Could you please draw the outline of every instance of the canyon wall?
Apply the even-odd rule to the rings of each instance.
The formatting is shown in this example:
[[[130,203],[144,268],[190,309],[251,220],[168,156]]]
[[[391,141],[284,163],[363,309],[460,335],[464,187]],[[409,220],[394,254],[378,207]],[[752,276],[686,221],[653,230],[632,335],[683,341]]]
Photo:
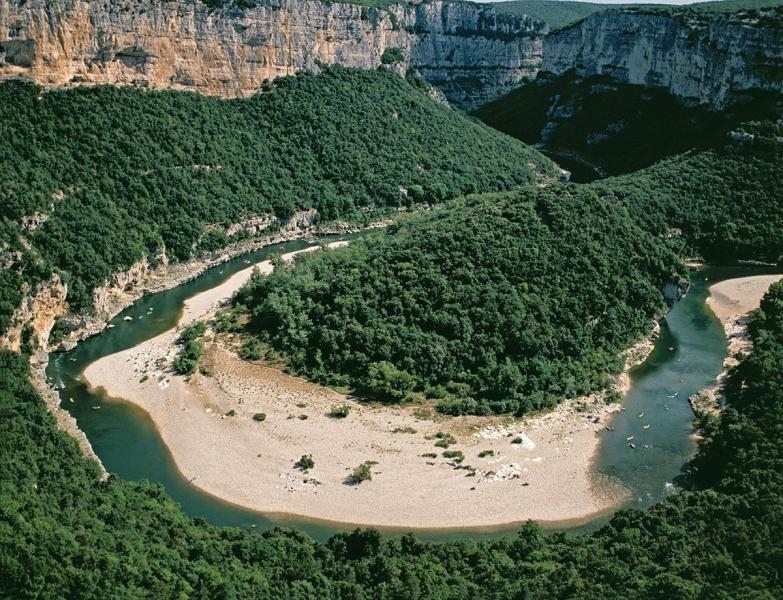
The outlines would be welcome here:
[[[85,83],[137,84],[149,87],[183,89],[224,97],[241,97],[255,93],[263,81],[303,70],[317,70],[319,63],[338,63],[347,67],[374,68],[382,64],[386,49],[399,49],[402,55],[396,67],[403,73],[410,67],[417,69],[425,79],[442,88],[451,101],[466,108],[506,93],[538,72],[546,25],[527,16],[498,18],[493,7],[440,1],[394,5],[385,10],[313,0],[257,0],[255,9],[211,9],[197,0],[0,0],[0,79],[25,78],[50,88]],[[385,63],[395,58],[387,53]]]
[[[739,93],[750,90],[783,92],[783,8],[774,8],[754,12],[741,12],[719,17],[695,13],[667,14],[663,12],[617,11],[597,13],[572,26],[552,33],[544,41],[542,70],[558,75],[574,70],[579,76],[606,75],[626,83],[667,89],[671,93],[694,103],[711,105],[719,110]]]

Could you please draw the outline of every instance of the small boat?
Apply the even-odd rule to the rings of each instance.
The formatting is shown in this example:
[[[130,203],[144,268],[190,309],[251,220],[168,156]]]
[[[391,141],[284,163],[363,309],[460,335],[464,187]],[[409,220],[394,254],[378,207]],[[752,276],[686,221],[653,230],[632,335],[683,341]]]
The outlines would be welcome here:
[[[634,436],[632,435],[627,437],[626,436],[626,441],[630,441],[634,439]]]
[[[638,418],[643,418],[645,414],[643,410],[642,412],[639,413]]]
[[[92,406],[91,409],[94,410],[98,410],[102,407],[98,406]]]
[[[629,443],[629,447],[633,449],[636,449],[636,445],[632,443]]]
[[[112,329],[116,326],[113,324],[108,324],[107,327],[108,329]]]
[[[675,347],[671,346],[669,348],[668,346],[668,351],[673,352],[675,351]]]
[[[643,426],[643,430],[644,428],[645,430],[650,428],[651,426],[650,424],[646,424]]]
[[[125,321],[132,321],[133,319],[134,318],[130,316],[126,316],[122,319]]]

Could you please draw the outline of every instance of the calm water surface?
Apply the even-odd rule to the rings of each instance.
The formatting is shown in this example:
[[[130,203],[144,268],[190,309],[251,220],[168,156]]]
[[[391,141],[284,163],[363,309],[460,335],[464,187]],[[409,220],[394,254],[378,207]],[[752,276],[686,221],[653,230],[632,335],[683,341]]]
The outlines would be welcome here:
[[[108,471],[128,480],[147,480],[159,483],[186,512],[220,526],[254,527],[261,531],[276,526],[294,526],[321,540],[353,526],[256,513],[224,502],[189,485],[178,472],[170,454],[147,414],[129,404],[89,392],[80,377],[85,367],[103,356],[125,350],[176,325],[185,299],[217,285],[252,262],[263,260],[273,252],[288,252],[311,245],[302,241],[276,245],[229,261],[176,288],[142,298],[111,321],[116,326],[78,344],[74,351],[51,354],[47,375],[59,389],[63,407],[74,416]],[[687,401],[688,396],[715,381],[727,351],[722,326],[705,305],[709,285],[723,279],[770,272],[774,269],[744,267],[708,267],[693,273],[691,290],[661,322],[661,334],[649,359],[632,372],[634,386],[624,403],[626,410],[617,414],[610,424],[614,431],[602,431],[597,468],[620,482],[633,492],[631,505],[645,507],[671,493],[669,485],[695,451],[691,424],[693,416]],[[514,531],[515,525],[489,531],[417,531],[419,537],[430,540],[496,536]],[[582,524],[562,524],[552,529],[591,530],[609,519],[607,515]],[[127,315],[134,317],[132,323],[122,320]],[[637,449],[629,447],[628,436]]]

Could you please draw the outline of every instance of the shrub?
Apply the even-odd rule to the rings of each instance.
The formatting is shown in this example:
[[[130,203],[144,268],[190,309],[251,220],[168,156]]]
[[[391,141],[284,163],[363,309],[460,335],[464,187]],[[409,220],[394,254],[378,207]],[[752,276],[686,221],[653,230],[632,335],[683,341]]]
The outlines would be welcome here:
[[[491,450],[484,450],[480,452],[479,452],[478,456],[479,458],[483,458],[489,456],[494,456],[494,450],[489,449]]]
[[[206,324],[203,322],[197,322],[185,327],[180,334],[177,343],[181,345],[186,345],[191,342],[204,335],[206,331]]]
[[[256,338],[250,338],[240,350],[239,353],[240,358],[247,360],[260,360],[264,355],[264,346],[261,341]]]
[[[395,433],[398,433],[413,434],[417,433],[417,430],[411,427],[407,426],[405,427],[397,427],[391,432]]]
[[[358,484],[372,479],[371,466],[373,464],[371,461],[367,461],[355,468],[346,481],[350,484]]]
[[[435,444],[436,447],[447,448],[451,445],[456,443],[456,440],[451,434],[442,432],[438,432],[435,437],[439,439]]]
[[[387,47],[382,54],[381,59],[382,64],[391,64],[396,63],[403,62],[405,58],[403,51],[398,47]]]
[[[315,464],[312,455],[302,455],[300,459],[296,462],[294,466],[298,469],[305,472],[313,468]]]
[[[174,370],[181,375],[186,375],[194,373],[198,365],[198,362],[203,352],[201,344],[195,341],[189,341],[183,346],[173,364]]]
[[[448,450],[443,452],[442,457],[455,460],[457,462],[462,462],[464,459],[464,455],[462,451],[455,450],[453,451]]]
[[[350,407],[346,404],[332,408],[329,414],[330,417],[338,419],[342,419],[347,417],[350,411]]]
[[[415,378],[404,370],[399,369],[386,360],[369,364],[368,377],[366,381],[366,385],[372,395],[376,396],[384,400],[398,402],[406,399],[415,386]]]
[[[254,421],[261,422],[265,421],[266,417],[266,413],[255,413],[252,417]]]

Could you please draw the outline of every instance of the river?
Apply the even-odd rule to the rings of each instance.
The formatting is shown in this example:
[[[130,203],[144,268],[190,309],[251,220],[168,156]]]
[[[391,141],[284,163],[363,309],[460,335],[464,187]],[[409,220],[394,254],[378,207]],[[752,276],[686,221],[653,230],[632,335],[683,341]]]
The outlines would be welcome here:
[[[81,379],[81,372],[94,360],[132,347],[175,326],[186,299],[225,281],[230,275],[273,254],[306,248],[310,243],[299,241],[272,246],[212,268],[193,280],[166,291],[143,297],[112,320],[114,327],[79,343],[70,353],[51,353],[47,375],[59,390],[62,404],[75,418],[108,471],[128,480],[147,480],[161,484],[186,513],[219,526],[255,527],[259,531],[278,526],[293,526],[320,540],[354,526],[310,521],[298,518],[271,518],[222,501],[191,486],[182,478],[149,416],[129,403],[113,400],[89,391]],[[771,268],[741,266],[737,267],[706,267],[692,274],[692,285],[686,297],[676,304],[661,323],[661,334],[650,357],[632,372],[633,388],[624,401],[625,410],[615,415],[608,428],[600,433],[602,439],[595,468],[619,481],[633,493],[632,506],[646,507],[673,492],[670,483],[696,450],[692,432],[693,415],[687,401],[690,395],[714,382],[726,355],[726,342],[720,322],[705,305],[709,285],[723,279],[774,272]],[[417,536],[428,541],[472,537],[496,536],[516,530],[508,527],[490,530],[417,531]],[[610,518],[605,516],[575,527],[570,526],[559,529],[591,530]],[[132,322],[123,321],[125,316],[134,317]]]

